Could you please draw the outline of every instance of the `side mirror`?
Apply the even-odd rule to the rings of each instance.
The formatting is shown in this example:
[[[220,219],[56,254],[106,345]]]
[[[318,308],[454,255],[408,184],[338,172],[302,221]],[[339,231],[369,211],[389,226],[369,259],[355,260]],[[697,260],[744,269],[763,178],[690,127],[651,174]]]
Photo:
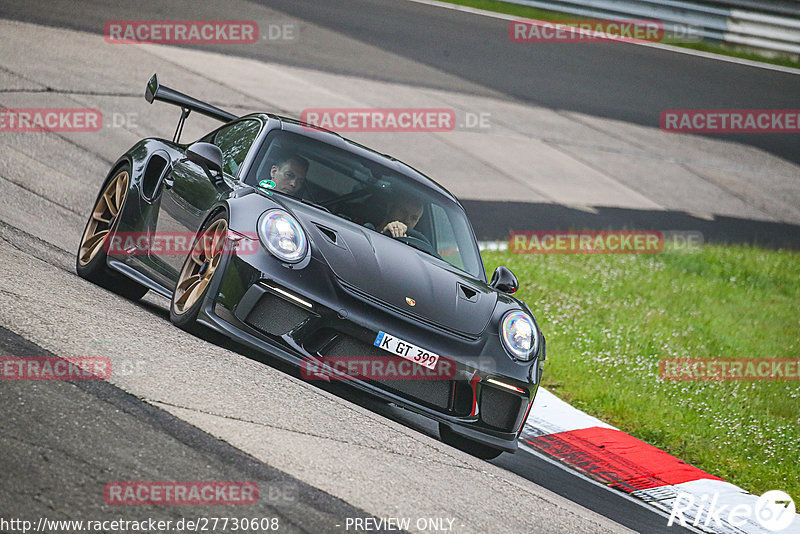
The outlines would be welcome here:
[[[186,149],[186,157],[191,161],[202,167],[208,177],[213,183],[218,180],[213,173],[217,173],[217,177],[222,175],[222,153],[219,147],[213,144],[201,142],[198,142],[193,144]]]
[[[513,294],[519,289],[519,283],[516,277],[511,270],[503,266],[498,266],[494,272],[491,279],[490,286],[502,292],[509,294]]]

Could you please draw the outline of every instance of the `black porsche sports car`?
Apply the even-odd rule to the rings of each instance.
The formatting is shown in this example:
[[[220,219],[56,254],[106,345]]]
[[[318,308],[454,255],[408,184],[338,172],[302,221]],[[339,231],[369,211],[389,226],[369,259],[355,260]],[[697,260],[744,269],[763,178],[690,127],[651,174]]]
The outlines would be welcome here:
[[[181,107],[181,114],[173,140],[150,138],[138,142],[118,159],[105,179],[84,232],[77,257],[78,275],[134,300],[152,290],[171,299],[170,318],[174,324],[190,331],[207,326],[240,342],[301,367],[308,378],[339,379],[438,422],[443,441],[486,459],[517,448],[517,439],[537,391],[545,357],[545,340],[528,306],[512,296],[519,284],[510,270],[499,266],[488,283],[474,233],[464,210],[455,197],[432,180],[390,156],[380,154],[329,131],[266,112],[239,117],[159,84],[155,74],[147,85],[145,97]],[[184,122],[192,111],[225,123],[192,144],[179,142]]]

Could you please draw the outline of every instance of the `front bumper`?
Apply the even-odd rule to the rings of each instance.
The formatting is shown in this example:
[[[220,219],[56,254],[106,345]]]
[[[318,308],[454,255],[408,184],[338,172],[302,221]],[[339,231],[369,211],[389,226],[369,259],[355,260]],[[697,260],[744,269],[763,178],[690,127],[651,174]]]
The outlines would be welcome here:
[[[486,335],[474,338],[426,324],[370,301],[339,282],[323,262],[313,259],[301,269],[293,269],[266,254],[234,255],[226,256],[222,272],[212,283],[198,321],[244,344],[302,368],[310,362],[323,363],[332,358],[346,357],[391,358],[391,354],[372,346],[378,331],[384,330],[436,353],[452,363],[452,373],[446,377],[421,380],[384,380],[344,374],[350,385],[448,426],[455,433],[488,446],[510,452],[517,450],[517,438],[535,397],[541,372],[538,360],[522,365],[505,356],[498,336]]]

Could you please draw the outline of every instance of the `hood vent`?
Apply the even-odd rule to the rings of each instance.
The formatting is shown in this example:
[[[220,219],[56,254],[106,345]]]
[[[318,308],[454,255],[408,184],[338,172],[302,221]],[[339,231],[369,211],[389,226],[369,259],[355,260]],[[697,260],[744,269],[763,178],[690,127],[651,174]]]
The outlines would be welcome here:
[[[337,234],[335,231],[320,225],[316,225],[318,230],[334,245],[338,245],[337,240]]]
[[[459,283],[457,283],[459,297],[468,301],[473,302],[477,300],[477,296],[478,292],[477,291]]]

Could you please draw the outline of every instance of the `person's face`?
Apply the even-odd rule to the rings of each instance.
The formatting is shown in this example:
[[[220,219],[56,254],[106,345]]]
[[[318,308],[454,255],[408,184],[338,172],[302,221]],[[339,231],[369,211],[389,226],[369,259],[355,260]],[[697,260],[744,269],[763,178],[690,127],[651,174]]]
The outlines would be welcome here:
[[[306,169],[295,161],[289,160],[280,165],[273,165],[270,174],[271,178],[276,184],[274,190],[283,193],[294,195],[301,189],[305,182],[306,178]]]
[[[388,221],[398,221],[404,223],[409,229],[413,229],[423,214],[423,206],[412,201],[401,201],[395,203],[390,210],[387,217]]]

